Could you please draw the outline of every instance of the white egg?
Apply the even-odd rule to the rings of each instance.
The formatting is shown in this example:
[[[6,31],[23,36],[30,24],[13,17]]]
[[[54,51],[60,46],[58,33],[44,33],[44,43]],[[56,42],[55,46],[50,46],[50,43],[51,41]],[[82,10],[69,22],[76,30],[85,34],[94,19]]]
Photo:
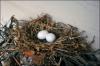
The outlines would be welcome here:
[[[37,38],[40,39],[45,39],[46,38],[46,34],[48,34],[48,31],[46,30],[41,30],[43,31],[39,31],[37,35]]]
[[[49,34],[46,34],[46,40],[49,42],[53,42],[56,38],[55,34],[51,33],[47,33]]]

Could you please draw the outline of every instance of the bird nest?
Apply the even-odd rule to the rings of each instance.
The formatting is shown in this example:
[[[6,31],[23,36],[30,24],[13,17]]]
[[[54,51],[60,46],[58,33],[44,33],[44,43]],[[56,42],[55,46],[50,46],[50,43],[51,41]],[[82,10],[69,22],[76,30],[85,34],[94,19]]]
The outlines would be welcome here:
[[[10,29],[11,33],[11,37],[9,38],[12,38],[15,42],[16,47],[13,49],[20,51],[18,52],[22,52],[26,56],[33,56],[34,60],[33,62],[36,64],[43,64],[45,61],[44,60],[46,56],[55,55],[60,52],[65,53],[70,56],[74,56],[78,55],[82,53],[86,53],[91,51],[91,47],[90,45],[93,41],[90,43],[88,43],[86,39],[87,37],[88,36],[84,36],[82,35],[86,32],[84,31],[79,31],[79,29],[78,28],[73,26],[69,24],[65,24],[61,22],[57,22],[52,19],[50,15],[46,14],[45,15],[39,16],[35,19],[33,19],[29,21],[22,20],[22,22],[21,24],[19,20],[17,20],[13,17],[10,19],[15,23],[16,23],[17,26],[16,27],[12,27],[12,29]],[[54,42],[48,42],[45,40],[41,40],[37,38],[37,33],[42,30],[48,30],[46,31],[51,32],[55,34],[56,36],[56,38]],[[39,59],[36,59],[37,58]]]

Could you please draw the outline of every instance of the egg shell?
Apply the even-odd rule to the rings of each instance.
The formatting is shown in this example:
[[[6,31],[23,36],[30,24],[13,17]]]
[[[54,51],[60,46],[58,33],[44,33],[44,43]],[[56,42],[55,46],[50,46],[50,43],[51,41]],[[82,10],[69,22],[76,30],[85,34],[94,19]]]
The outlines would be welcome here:
[[[39,31],[37,35],[37,38],[40,39],[46,39],[46,34],[48,34],[48,31],[46,30],[41,30],[43,31]]]
[[[49,34],[46,34],[46,40],[49,42],[54,42],[54,41],[56,38],[55,34],[51,33],[47,33]]]

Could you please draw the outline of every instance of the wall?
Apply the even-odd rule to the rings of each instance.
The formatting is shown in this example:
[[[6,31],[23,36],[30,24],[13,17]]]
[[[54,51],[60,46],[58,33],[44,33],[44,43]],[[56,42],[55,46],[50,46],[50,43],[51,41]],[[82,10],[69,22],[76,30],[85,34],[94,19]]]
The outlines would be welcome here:
[[[13,14],[14,15],[15,15],[17,19],[26,19],[26,20],[30,18],[30,17],[35,18],[42,13],[46,13],[50,14],[53,18],[53,19],[57,21],[67,23],[65,24],[70,24],[79,28],[79,29],[87,31],[88,36],[89,36],[88,40],[92,40],[92,39],[94,35],[96,36],[95,41],[96,42],[92,45],[94,49],[96,49],[100,48],[99,43],[99,36],[100,38],[99,33],[99,2],[97,1],[2,1],[1,4],[1,20],[2,24],[8,23],[7,22]]]

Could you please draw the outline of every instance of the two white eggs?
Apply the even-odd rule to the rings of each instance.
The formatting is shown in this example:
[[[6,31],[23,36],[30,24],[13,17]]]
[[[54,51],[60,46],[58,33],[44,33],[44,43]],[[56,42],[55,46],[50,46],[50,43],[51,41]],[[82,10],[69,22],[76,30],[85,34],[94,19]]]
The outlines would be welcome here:
[[[52,42],[56,39],[56,38],[55,34],[51,33],[50,33],[46,30],[41,30],[43,31],[39,31],[37,35],[37,38],[42,40],[45,39],[47,40],[45,41]]]

